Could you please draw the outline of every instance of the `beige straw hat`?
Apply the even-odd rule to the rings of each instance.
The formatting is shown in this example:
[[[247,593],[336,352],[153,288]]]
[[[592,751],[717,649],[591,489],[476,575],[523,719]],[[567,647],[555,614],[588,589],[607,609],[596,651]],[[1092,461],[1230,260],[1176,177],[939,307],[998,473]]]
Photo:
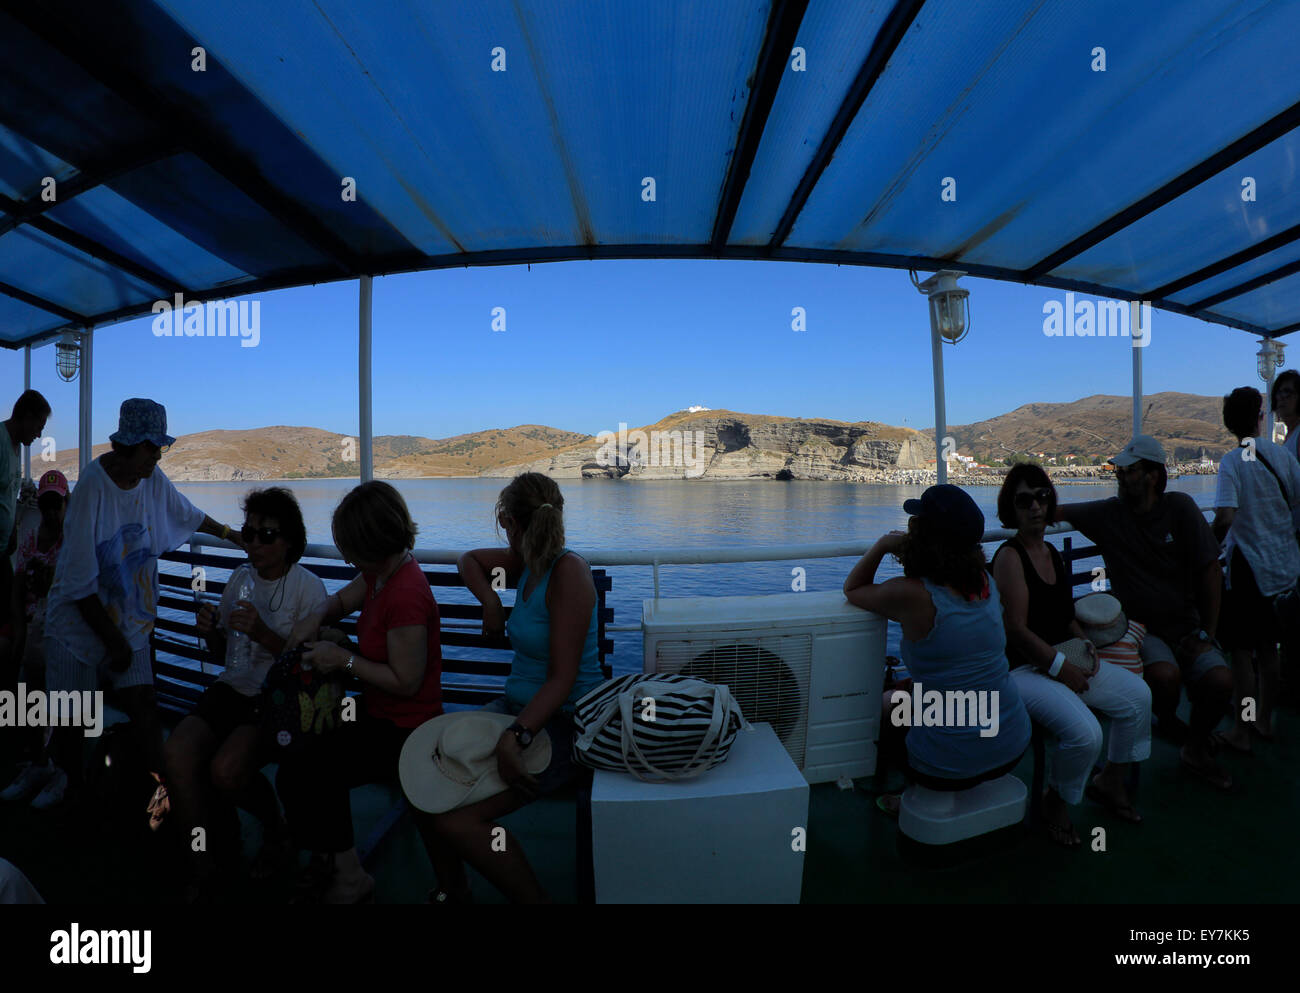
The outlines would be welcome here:
[[[406,796],[414,807],[427,813],[441,813],[497,795],[509,788],[499,775],[496,748],[501,735],[515,720],[512,716],[480,711],[468,711],[442,715],[426,722],[410,734],[403,747],[399,760],[399,778]],[[549,735],[542,729],[523,752],[525,767],[530,775],[539,775],[550,765],[552,751]]]

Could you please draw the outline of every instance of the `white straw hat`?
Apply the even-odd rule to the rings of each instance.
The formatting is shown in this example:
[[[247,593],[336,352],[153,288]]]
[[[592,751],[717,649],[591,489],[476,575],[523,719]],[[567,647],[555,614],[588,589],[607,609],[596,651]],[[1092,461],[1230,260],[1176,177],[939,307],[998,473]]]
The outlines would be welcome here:
[[[427,813],[441,813],[494,796],[509,788],[499,776],[496,749],[500,736],[515,720],[512,716],[480,711],[468,711],[442,715],[426,722],[410,734],[403,747],[399,760],[399,778],[406,796],[414,807]],[[525,767],[530,775],[539,775],[550,765],[552,751],[549,735],[542,729],[523,752]]]
[[[1079,599],[1075,604],[1075,616],[1083,630],[1085,636],[1099,648],[1112,644],[1124,636],[1127,632],[1128,624],[1119,600],[1110,594],[1102,593],[1093,593]]]

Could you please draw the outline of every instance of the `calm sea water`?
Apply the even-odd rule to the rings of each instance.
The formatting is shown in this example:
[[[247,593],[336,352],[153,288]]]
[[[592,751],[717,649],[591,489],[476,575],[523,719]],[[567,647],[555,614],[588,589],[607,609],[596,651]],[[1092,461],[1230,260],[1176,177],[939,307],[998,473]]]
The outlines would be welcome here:
[[[716,482],[576,480],[562,482],[568,543],[576,551],[678,547],[740,547],[798,543],[870,540],[907,523],[901,502],[922,493],[924,486],[873,486],[847,483],[754,481]],[[494,530],[494,505],[504,480],[489,479],[395,480],[419,528],[418,546],[460,549],[505,544]],[[856,559],[835,559],[660,567],[660,596],[671,597],[790,593],[793,567],[803,567],[809,592],[839,589]],[[331,544],[330,521],[334,507],[356,480],[293,480],[288,484],[301,504],[310,542]],[[607,567],[614,585],[608,601],[615,611],[614,625],[639,625],[643,600],[654,597],[651,567]],[[242,498],[256,483],[179,483],[177,488],[215,519],[240,524]],[[643,660],[640,633],[616,633],[613,665],[617,672],[639,671]],[[1216,476],[1188,476],[1171,481],[1170,488],[1190,493],[1202,508],[1212,506]],[[1069,502],[1113,496],[1114,483],[1068,485],[1059,488],[1060,499]],[[996,527],[996,486],[968,489],[985,514],[989,527]],[[888,558],[880,571],[882,579],[899,574],[897,563]],[[459,602],[468,599],[464,591],[445,591],[439,598]],[[899,630],[890,624],[889,650],[897,655]]]

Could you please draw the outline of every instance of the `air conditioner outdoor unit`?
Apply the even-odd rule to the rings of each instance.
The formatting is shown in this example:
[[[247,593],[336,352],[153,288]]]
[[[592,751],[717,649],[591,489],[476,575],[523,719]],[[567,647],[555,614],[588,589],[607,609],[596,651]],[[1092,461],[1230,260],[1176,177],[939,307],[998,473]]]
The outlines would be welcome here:
[[[643,602],[644,670],[649,673],[681,673],[728,685],[748,721],[770,723],[809,784],[872,774],[875,768],[886,645],[886,619],[850,605],[839,591],[761,596],[675,598]]]

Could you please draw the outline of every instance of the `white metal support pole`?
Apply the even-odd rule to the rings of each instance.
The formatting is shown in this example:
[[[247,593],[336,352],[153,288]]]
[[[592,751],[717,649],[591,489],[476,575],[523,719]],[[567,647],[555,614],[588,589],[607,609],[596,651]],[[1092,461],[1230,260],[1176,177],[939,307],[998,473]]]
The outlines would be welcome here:
[[[24,392],[31,390],[31,346],[27,345],[24,349]],[[24,447],[23,474],[25,480],[31,480],[31,451],[29,446]]]
[[[947,483],[947,465],[944,456],[944,441],[946,434],[946,410],[942,350],[942,342],[938,329],[932,324],[931,330],[932,344],[932,359],[934,390],[937,483],[942,484]]]
[[[80,350],[79,409],[78,432],[78,470],[80,479],[92,458],[93,436],[92,432],[93,362],[93,329],[88,328],[81,333]]]
[[[358,364],[359,386],[360,479],[363,483],[373,479],[372,373],[372,277],[364,274],[360,279],[359,306],[359,343]]]
[[[1130,335],[1132,358],[1132,367],[1133,435],[1142,434],[1142,400],[1143,396],[1142,373],[1142,353],[1149,338],[1151,328],[1140,326],[1141,306],[1138,301],[1131,301]],[[1137,346],[1139,326],[1141,329],[1142,346]]]

